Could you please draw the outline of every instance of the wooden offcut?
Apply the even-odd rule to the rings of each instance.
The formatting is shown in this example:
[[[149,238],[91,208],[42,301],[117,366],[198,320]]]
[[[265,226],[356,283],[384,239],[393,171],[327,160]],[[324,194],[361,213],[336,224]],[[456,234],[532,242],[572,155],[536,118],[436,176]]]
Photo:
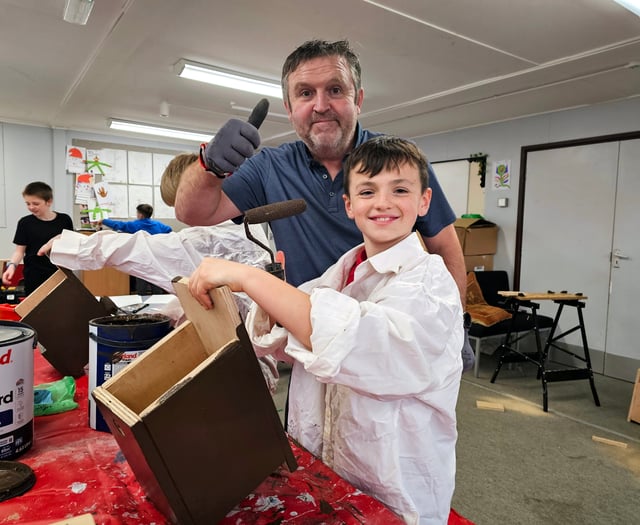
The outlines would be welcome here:
[[[476,400],[476,406],[478,409],[498,411],[504,412],[505,409],[503,404],[497,403],[478,400]]]
[[[592,437],[592,441],[608,445],[626,449],[629,445],[627,443],[609,439],[594,435]]]
[[[628,414],[627,421],[633,422],[640,423],[640,369],[638,369],[636,374],[636,378],[629,410]]]

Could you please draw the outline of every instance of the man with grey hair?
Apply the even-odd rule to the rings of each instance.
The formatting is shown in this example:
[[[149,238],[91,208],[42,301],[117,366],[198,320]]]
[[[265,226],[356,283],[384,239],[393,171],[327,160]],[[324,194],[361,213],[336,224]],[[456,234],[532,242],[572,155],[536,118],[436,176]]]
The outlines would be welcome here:
[[[282,84],[285,109],[300,140],[284,144],[276,148],[265,148],[253,155],[260,142],[259,130],[249,123],[232,118],[220,129],[210,143],[202,145],[199,166],[193,165],[181,177],[176,196],[176,217],[190,225],[208,225],[239,218],[248,209],[290,199],[305,199],[308,208],[302,214],[276,221],[271,225],[276,248],[284,252],[287,259],[287,281],[296,286],[320,275],[343,254],[362,241],[362,235],[345,213],[343,198],[343,162],[353,149],[377,134],[362,128],[358,120],[364,98],[359,59],[346,40],[332,42],[312,40],[299,45],[286,59],[282,71]],[[456,218],[430,166],[430,186],[433,194],[429,214],[417,219],[415,228],[420,233],[428,252],[442,256],[460,291],[463,304],[466,294],[466,272],[461,248],[453,224]],[[467,340],[463,354],[466,371],[473,366],[473,354]]]

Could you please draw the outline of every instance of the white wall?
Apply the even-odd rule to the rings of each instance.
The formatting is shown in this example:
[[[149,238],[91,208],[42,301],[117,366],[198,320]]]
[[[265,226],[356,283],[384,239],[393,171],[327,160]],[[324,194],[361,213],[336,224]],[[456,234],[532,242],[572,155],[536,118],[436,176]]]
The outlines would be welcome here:
[[[68,214],[73,217],[74,197],[73,193],[74,185],[73,175],[67,173],[65,168],[66,154],[66,145],[71,144],[73,139],[79,139],[127,145],[174,150],[178,153],[188,151],[197,152],[197,144],[191,145],[148,141],[126,137],[118,137],[63,130],[54,130],[42,127],[0,123],[0,258],[9,258],[14,249],[13,240],[16,225],[19,218],[28,214],[21,194],[27,183],[35,181],[42,181],[51,185],[54,193],[54,210]]]
[[[494,258],[494,268],[508,270],[512,283],[517,219],[517,205],[521,147],[526,146],[634,131],[640,131],[640,96],[628,100],[536,116],[452,132],[421,137],[415,140],[432,162],[467,157],[471,154],[479,152],[488,154],[487,172],[487,187],[484,217],[500,226],[498,250]],[[498,191],[491,189],[490,171],[492,161],[510,160],[512,181],[510,190]],[[509,197],[508,208],[497,208],[497,197]]]
[[[25,126],[2,125],[2,174],[4,181],[2,198],[5,218],[0,229],[0,257],[8,258],[13,251],[14,246],[12,242],[17,219],[28,214],[21,194],[26,184],[32,181],[40,180],[49,184],[55,189],[53,181],[53,160],[52,133],[50,129]]]

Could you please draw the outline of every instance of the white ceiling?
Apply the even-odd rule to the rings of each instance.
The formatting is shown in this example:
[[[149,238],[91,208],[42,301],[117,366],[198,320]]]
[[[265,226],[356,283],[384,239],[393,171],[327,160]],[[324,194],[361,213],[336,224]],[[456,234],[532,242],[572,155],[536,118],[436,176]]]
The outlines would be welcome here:
[[[411,137],[640,95],[640,19],[611,0],[337,0],[97,0],[87,26],[72,25],[62,20],[64,0],[0,0],[0,121],[109,134],[106,121],[111,117],[214,133],[229,117],[246,118],[247,113],[231,109],[232,104],[251,109],[260,97],[176,77],[173,66],[182,58],[279,80],[283,60],[299,43],[312,38],[331,40],[347,38],[361,59],[365,97],[361,119],[366,128]],[[271,112],[261,129],[264,145],[275,145],[294,138],[280,100],[271,100]],[[160,117],[161,101],[170,103],[170,117]]]

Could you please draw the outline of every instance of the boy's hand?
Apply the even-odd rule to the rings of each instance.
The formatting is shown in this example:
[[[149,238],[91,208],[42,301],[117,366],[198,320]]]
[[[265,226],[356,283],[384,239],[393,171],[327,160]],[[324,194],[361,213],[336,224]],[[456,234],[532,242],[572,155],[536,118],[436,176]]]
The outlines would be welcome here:
[[[2,282],[5,286],[9,286],[11,283],[15,271],[15,267],[12,265],[8,265],[7,268],[2,275]]]
[[[208,258],[204,258],[196,269],[189,278],[189,291],[205,309],[210,309],[213,305],[208,293],[210,289],[226,285],[234,292],[243,292],[242,281],[245,274],[254,269],[249,266],[224,259]]]

